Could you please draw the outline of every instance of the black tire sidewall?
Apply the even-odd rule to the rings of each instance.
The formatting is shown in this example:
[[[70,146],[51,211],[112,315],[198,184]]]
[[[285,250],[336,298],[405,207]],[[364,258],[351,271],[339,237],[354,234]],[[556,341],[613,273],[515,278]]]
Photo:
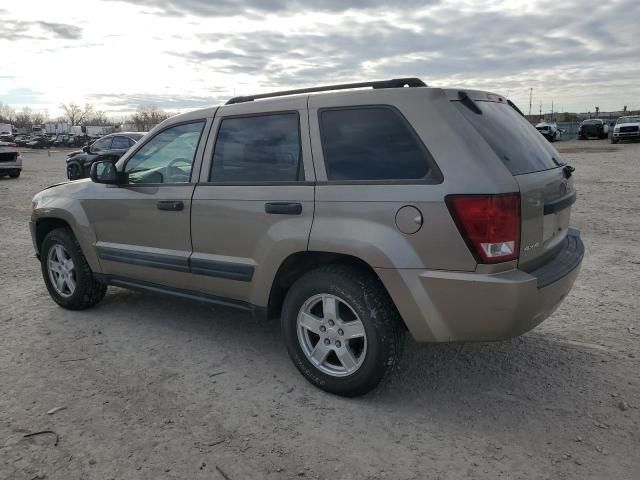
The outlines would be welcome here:
[[[87,293],[87,285],[93,281],[90,270],[86,266],[86,261],[70,231],[66,229],[56,229],[49,233],[45,238],[42,244],[41,251],[41,266],[43,278],[48,291],[51,296],[56,303],[66,308],[74,309],[81,305]],[[49,252],[56,244],[62,245],[73,260],[76,277],[76,288],[73,294],[68,297],[64,297],[59,294],[52,285],[48,270],[47,264]]]
[[[395,337],[388,333],[389,326],[384,324],[383,316],[372,316],[366,297],[365,289],[360,281],[355,283],[339,275],[328,272],[313,272],[301,278],[290,290],[284,302],[281,321],[284,340],[292,360],[295,365],[310,382],[326,391],[345,396],[355,396],[363,394],[375,387],[383,378],[389,364],[390,350],[387,342]],[[367,350],[365,360],[358,370],[351,375],[344,377],[334,377],[319,371],[305,355],[297,337],[297,315],[304,302],[312,296],[323,293],[335,295],[348,303],[362,321],[367,337]]]

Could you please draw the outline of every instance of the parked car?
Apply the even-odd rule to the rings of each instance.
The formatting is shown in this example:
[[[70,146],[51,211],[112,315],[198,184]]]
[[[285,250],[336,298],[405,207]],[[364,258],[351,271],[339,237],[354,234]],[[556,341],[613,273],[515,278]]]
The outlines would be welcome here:
[[[33,137],[27,142],[25,146],[34,149],[42,149],[51,147],[51,142],[49,138],[45,136],[39,136],[37,137]]]
[[[34,196],[30,228],[45,283],[53,300],[66,309],[86,309],[101,301],[109,285],[154,291],[234,307],[258,316],[280,318],[285,344],[293,362],[307,380],[326,391],[347,396],[361,395],[374,388],[395,365],[401,353],[406,329],[418,341],[440,342],[500,340],[523,334],[547,318],[571,291],[585,252],[578,231],[570,228],[570,213],[576,197],[571,168],[506,97],[481,91],[429,88],[419,79],[397,79],[233,98],[223,106],[185,113],[162,122],[116,162],[93,162],[90,179],[53,186]]]
[[[107,135],[78,151],[72,152],[67,155],[67,177],[71,180],[88,177],[91,165],[99,155],[108,155],[108,157],[102,157],[116,160],[135,144],[144,136],[146,132],[123,132],[114,134]]]
[[[560,138],[561,132],[555,123],[542,122],[537,124],[535,128],[550,142],[554,142]]]
[[[608,137],[608,129],[609,127],[607,123],[600,119],[585,119],[579,127],[578,136],[579,139],[604,139]]]
[[[24,147],[30,141],[30,137],[23,135],[20,134],[15,136],[13,142],[14,143],[19,147]]]
[[[611,143],[615,144],[623,140],[635,140],[640,139],[640,116],[624,116],[618,118],[616,122],[611,140]]]
[[[22,159],[19,152],[16,147],[16,144],[11,142],[0,142],[0,177],[7,175],[11,178],[17,178],[20,176],[22,168]]]

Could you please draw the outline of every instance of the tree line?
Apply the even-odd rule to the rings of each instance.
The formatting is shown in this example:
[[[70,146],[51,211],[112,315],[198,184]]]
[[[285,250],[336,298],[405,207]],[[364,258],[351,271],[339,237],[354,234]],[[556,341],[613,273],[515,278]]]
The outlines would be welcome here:
[[[91,104],[85,102],[84,106],[72,102],[60,105],[63,114],[54,121],[66,122],[71,126],[79,125],[84,126],[88,125],[97,126],[114,125],[122,122],[116,122],[103,111],[97,109]],[[17,128],[30,127],[34,125],[40,125],[51,120],[47,112],[37,112],[28,107],[24,107],[18,112],[9,105],[0,102],[0,123],[9,123]],[[168,118],[173,114],[152,106],[141,106],[130,116],[124,119],[124,123],[129,123],[135,125],[138,131],[147,131],[155,125]]]

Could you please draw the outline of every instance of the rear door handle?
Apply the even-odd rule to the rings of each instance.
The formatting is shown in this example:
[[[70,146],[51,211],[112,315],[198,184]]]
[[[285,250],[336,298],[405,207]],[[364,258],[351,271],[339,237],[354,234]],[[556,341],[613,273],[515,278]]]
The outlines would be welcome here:
[[[271,214],[298,215],[302,213],[302,204],[295,202],[270,202],[265,204],[265,212]]]
[[[181,201],[168,200],[170,201],[158,201],[157,203],[157,207],[159,210],[172,211],[182,211],[184,208],[184,203]]]

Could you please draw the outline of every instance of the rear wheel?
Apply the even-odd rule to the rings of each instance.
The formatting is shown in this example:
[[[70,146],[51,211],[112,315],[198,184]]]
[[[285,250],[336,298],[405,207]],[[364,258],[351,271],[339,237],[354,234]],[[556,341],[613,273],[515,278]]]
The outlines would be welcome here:
[[[289,353],[294,363],[307,380],[322,389],[332,393],[349,397],[362,395],[375,388],[398,361],[404,341],[404,333],[399,316],[387,293],[378,279],[369,273],[349,266],[333,265],[314,270],[306,274],[291,287],[284,301],[281,320],[284,339]]]
[[[56,303],[65,308],[73,310],[85,309],[93,306],[103,299],[106,293],[107,286],[96,280],[81,250],[78,242],[69,229],[65,228],[58,228],[47,234],[43,242],[41,250],[41,267],[44,280],[50,295]]]

